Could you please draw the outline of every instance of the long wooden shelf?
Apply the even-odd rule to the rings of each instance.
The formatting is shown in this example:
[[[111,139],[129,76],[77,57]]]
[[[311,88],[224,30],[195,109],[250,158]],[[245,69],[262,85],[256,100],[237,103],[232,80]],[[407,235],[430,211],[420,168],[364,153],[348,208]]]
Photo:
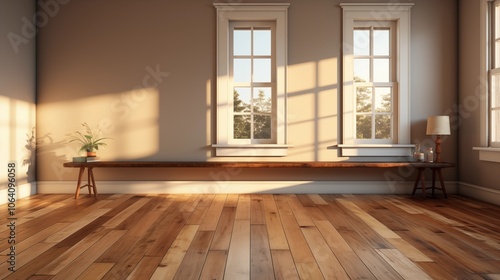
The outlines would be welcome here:
[[[404,167],[427,168],[446,168],[453,167],[454,163],[444,162],[382,162],[354,162],[350,161],[328,162],[308,161],[294,162],[273,162],[261,161],[243,162],[221,161],[194,162],[190,161],[114,161],[98,161],[94,162],[68,162],[64,163],[64,167],[71,167],[76,168],[87,167],[110,168],[387,168]]]

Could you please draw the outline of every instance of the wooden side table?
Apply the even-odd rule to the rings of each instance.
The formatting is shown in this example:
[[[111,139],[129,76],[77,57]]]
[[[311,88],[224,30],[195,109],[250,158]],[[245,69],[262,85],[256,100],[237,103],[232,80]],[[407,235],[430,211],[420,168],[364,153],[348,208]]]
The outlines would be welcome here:
[[[442,162],[417,162],[412,164],[418,171],[413,190],[412,197],[414,196],[417,189],[422,189],[422,195],[425,199],[426,192],[425,179],[425,171],[428,167],[432,172],[432,184],[431,188],[432,192],[432,197],[436,196],[435,195],[435,189],[443,191],[443,195],[446,199],[447,197],[446,189],[441,171],[444,168],[454,167],[454,163]],[[435,181],[436,179],[436,173],[439,178],[440,182],[440,187],[436,187]],[[421,186],[418,186],[420,182]]]

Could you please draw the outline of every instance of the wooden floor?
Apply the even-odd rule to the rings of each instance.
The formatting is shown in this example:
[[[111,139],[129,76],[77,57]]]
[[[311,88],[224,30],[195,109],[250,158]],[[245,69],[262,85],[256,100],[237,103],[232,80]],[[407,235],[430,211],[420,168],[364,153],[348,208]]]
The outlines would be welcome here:
[[[0,212],[0,216],[5,225],[0,228],[0,278],[11,279],[247,279],[483,279],[500,279],[500,207],[457,196],[446,199],[425,199],[391,195],[286,195],[256,194],[248,195],[197,194],[193,195],[100,195],[98,199],[86,195],[75,201],[72,195],[37,195],[17,201],[15,238],[16,244],[16,272],[9,272],[7,261],[9,232],[7,210]]]

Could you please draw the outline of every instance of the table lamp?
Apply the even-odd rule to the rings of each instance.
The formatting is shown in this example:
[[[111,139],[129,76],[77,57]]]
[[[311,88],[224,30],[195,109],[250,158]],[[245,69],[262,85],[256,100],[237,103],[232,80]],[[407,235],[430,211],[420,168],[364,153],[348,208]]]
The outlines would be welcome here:
[[[450,135],[450,123],[449,116],[430,116],[427,120],[427,124],[426,135],[435,135],[436,137],[435,141],[436,147],[436,162],[441,162],[440,152],[441,154],[441,142],[442,144],[441,137],[443,135]]]

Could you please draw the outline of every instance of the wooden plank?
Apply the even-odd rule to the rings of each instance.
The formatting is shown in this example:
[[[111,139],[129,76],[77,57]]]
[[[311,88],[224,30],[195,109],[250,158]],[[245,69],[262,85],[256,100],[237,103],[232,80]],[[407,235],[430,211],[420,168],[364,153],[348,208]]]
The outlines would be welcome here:
[[[295,194],[295,197],[299,200],[303,207],[312,207],[317,206],[311,198],[309,194]]]
[[[432,280],[432,278],[428,275],[420,268],[410,260],[403,255],[399,250],[395,249],[375,249],[401,276],[406,279],[423,279],[421,280],[427,279]]]
[[[327,205],[328,203],[318,194],[308,194],[309,197],[315,205]]]
[[[250,212],[251,204],[251,198],[249,194],[243,194],[239,196],[239,197],[235,219],[238,220],[250,220],[251,216],[251,210]]]
[[[315,258],[316,262],[320,268],[323,275],[325,279],[350,279],[340,263],[333,253],[324,239],[316,227],[303,227],[302,231]]]
[[[150,278],[155,271],[162,259],[161,257],[149,257],[145,256],[147,257],[143,257],[134,269],[128,276],[126,279],[128,280],[137,279],[150,279]],[[116,274],[114,274],[113,277],[116,277]]]
[[[262,195],[255,194],[251,194],[251,202],[250,213],[251,223],[252,225],[257,224],[265,224],[265,219],[264,212],[263,208]]]
[[[161,257],[166,253],[165,247],[168,248],[175,238],[174,233],[180,231],[180,227],[182,227],[182,223],[178,223],[179,220],[183,221],[179,210],[182,205],[180,201],[175,201],[168,206],[168,208],[163,211],[157,210],[148,212],[148,218],[138,220],[126,233],[120,240],[99,257],[98,262],[109,262],[116,263],[130,250],[134,247],[147,232],[149,237],[151,240],[151,246],[145,249],[148,256],[156,256]],[[165,243],[170,241],[170,243]]]
[[[266,225],[269,239],[270,249],[277,250],[289,250],[288,242],[286,238],[285,233],[283,229],[282,224],[274,198],[272,195],[263,195],[263,205]]]
[[[366,266],[357,255],[332,224],[327,221],[321,220],[319,221],[315,221],[317,227],[319,231],[332,251],[335,255],[342,266],[351,279],[375,279],[374,275],[370,272]]]
[[[103,253],[125,234],[125,231],[121,230],[111,230],[110,232],[87,250],[86,253],[81,255],[77,258],[69,265],[67,266],[53,278],[55,280],[60,279],[64,280],[69,279],[76,279],[96,261],[99,256]]]
[[[409,243],[405,240],[399,237],[400,238],[388,238],[388,241],[397,249],[409,259],[415,262],[433,262],[433,260],[431,259]]]
[[[408,242],[414,246],[435,261],[438,266],[450,274],[455,276],[455,277],[459,275],[465,279],[483,279],[475,274],[470,270],[458,262],[441,250],[421,236],[411,231],[405,232],[400,232],[400,235]],[[437,276],[444,273],[439,271],[436,276],[432,275],[431,276],[436,279],[440,279]],[[420,266],[425,268],[428,263],[421,263]],[[428,273],[433,271],[426,270]]]
[[[314,226],[314,223],[311,218],[308,214],[307,211],[300,200],[298,199],[296,195],[287,195],[287,200],[294,215],[297,221],[297,222],[301,227]]]
[[[272,250],[271,252],[273,261],[273,265],[275,274],[275,279],[280,280],[298,280],[300,279],[295,265],[291,254],[289,250]],[[308,278],[313,279],[315,278]],[[309,279],[305,278],[303,279]]]
[[[199,225],[202,223],[201,222],[213,200],[216,196],[212,194],[203,194],[197,204],[196,207],[186,222],[186,224]]]
[[[141,208],[143,206],[150,201],[150,198],[145,197],[140,199],[125,209],[120,213],[116,215],[105,223],[102,225],[107,228],[111,228],[111,229],[116,227],[126,219]]]
[[[91,280],[102,279],[107,272],[112,268],[114,264],[112,263],[93,263],[76,279],[79,280]]]
[[[63,269],[82,254],[80,252],[84,252],[97,242],[104,236],[108,234],[110,230],[106,229],[97,232],[94,234],[89,234],[78,243],[56,258],[49,264],[39,271],[39,274],[48,275],[55,275]]]
[[[267,232],[265,225],[251,225],[251,241],[251,257],[250,255],[251,272],[250,270],[251,279],[261,280],[262,279],[274,279],[274,273],[272,265],[272,259],[269,244]]]
[[[207,256],[210,242],[213,236],[213,231],[198,231],[192,241],[190,246],[185,255],[174,278],[175,279],[183,280],[186,279],[198,279],[201,274],[206,257]]]
[[[199,231],[204,231],[202,230],[211,231],[215,231],[217,227],[217,225],[219,221],[220,215],[224,206],[225,200],[227,196],[228,195],[222,194],[217,194],[214,199],[207,211],[200,225]]]
[[[339,230],[339,232],[349,245],[370,271],[377,279],[403,279],[383,258],[370,246],[368,244],[357,232],[353,231]]]
[[[202,272],[199,279],[202,280],[214,280],[218,279],[222,280],[224,276],[225,265],[227,261],[227,251],[221,251],[217,250],[215,251],[209,251],[205,262],[203,268]]]
[[[385,229],[383,225],[379,225],[378,221],[373,221],[366,213],[364,214],[360,213],[359,208],[353,207],[351,203],[343,203],[336,201],[337,205],[336,208],[345,215],[345,220],[351,225],[352,229],[359,233],[361,237],[369,243],[371,247],[376,248],[394,248],[384,237],[380,235],[377,231],[384,231]],[[386,236],[398,236],[388,232],[387,234],[383,233]],[[369,220],[372,224],[371,226],[365,222]],[[353,210],[358,213],[352,213]],[[332,205],[332,202],[329,203]]]
[[[150,279],[172,279],[175,275],[183,259],[198,230],[199,225],[185,225],[176,238],[172,245],[163,258]]]
[[[42,230],[36,234],[33,235],[16,244],[16,253],[19,254],[35,245],[39,243],[58,232],[69,225],[69,223],[56,223],[49,227]],[[1,252],[1,256],[6,256],[10,251],[10,249],[6,249]],[[3,244],[9,245],[6,239]]]
[[[399,238],[399,236],[391,230],[370,215],[364,211],[354,203],[350,201],[340,199],[338,202],[348,209],[362,220],[382,237],[387,239],[388,238]]]
[[[317,263],[316,262],[314,263],[296,263],[295,265],[300,279],[308,279],[312,280],[321,279],[325,279]]]
[[[286,200],[282,198],[276,200],[277,203],[282,224],[288,243],[291,252],[296,263],[311,263],[315,262],[314,257],[304,237],[300,227]]]
[[[150,245],[146,255],[151,256],[156,256],[160,257],[164,256],[185,224],[185,220],[182,212],[174,211],[166,215],[168,219],[163,219],[158,222],[160,225],[157,226],[149,231],[150,237],[151,238],[149,243]]]
[[[54,257],[64,252],[66,248],[55,248],[53,243],[40,242],[36,244],[28,251],[26,251],[16,256],[16,270],[13,274],[8,269],[8,265],[5,261],[0,264],[0,279],[26,279],[37,271],[49,262],[51,260],[39,261],[39,259],[43,259],[43,255],[44,256]]]
[[[228,194],[225,205],[223,206],[228,207],[237,207],[237,205],[239,198],[239,194]]]
[[[234,223],[236,214],[236,208],[232,207],[224,207],[220,216],[219,222],[215,231],[213,239],[210,246],[210,250],[229,250],[229,246]]]
[[[231,240],[231,244],[228,253],[228,259],[224,276],[225,279],[250,279],[250,220],[235,220]]]

